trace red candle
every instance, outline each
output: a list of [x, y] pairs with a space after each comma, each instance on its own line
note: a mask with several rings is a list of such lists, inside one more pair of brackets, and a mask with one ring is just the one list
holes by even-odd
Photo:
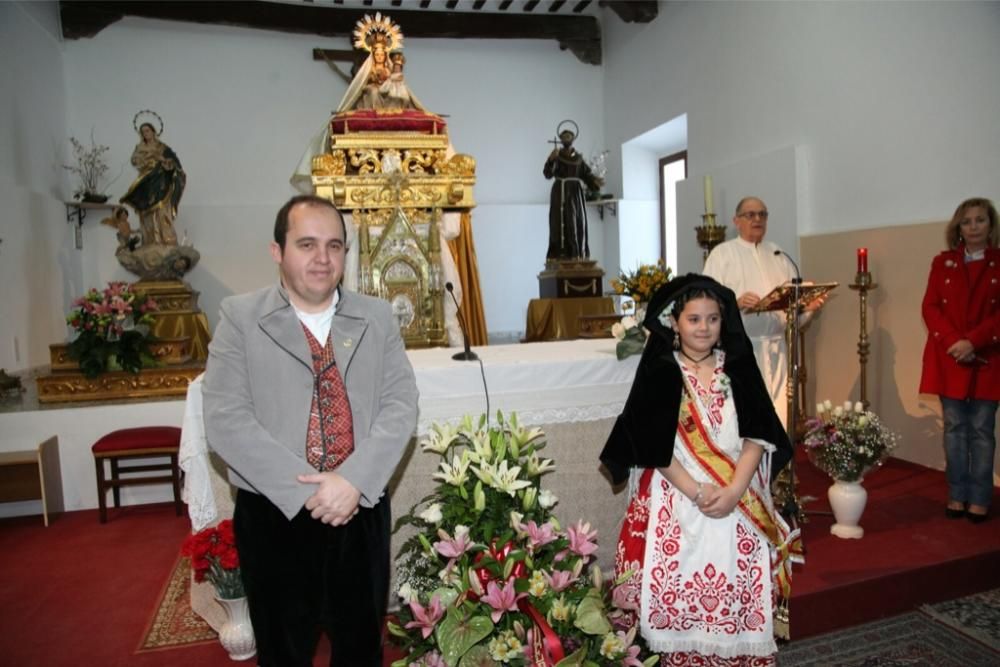
[[857, 273], [868, 273], [868, 248], [857, 248]]

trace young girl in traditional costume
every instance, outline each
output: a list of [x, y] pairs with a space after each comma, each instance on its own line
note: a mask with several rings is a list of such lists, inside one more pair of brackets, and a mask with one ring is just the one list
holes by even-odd
[[708, 277], [688, 273], [659, 289], [650, 300], [644, 325], [650, 334], [627, 402], [600, 457], [617, 485], [630, 477], [632, 494], [616, 552], [616, 575], [630, 575], [615, 591], [616, 602], [634, 614], [632, 620], [651, 649], [664, 655], [663, 665], [775, 665], [776, 611], [778, 631], [787, 631], [787, 600], [790, 594], [791, 560], [798, 560], [798, 531], [792, 533], [773, 507], [769, 481], [790, 460], [791, 448], [758, 369], [732, 291]]

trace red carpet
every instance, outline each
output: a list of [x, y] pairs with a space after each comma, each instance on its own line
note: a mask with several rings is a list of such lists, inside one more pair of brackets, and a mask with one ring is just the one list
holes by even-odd
[[863, 481], [869, 498], [860, 522], [866, 533], [861, 540], [843, 540], [828, 533], [834, 517], [818, 514], [830, 510], [825, 491], [832, 481], [805, 461], [799, 462], [800, 494], [819, 498], [805, 509], [813, 512], [803, 530], [806, 551], [806, 565], [795, 567], [791, 608], [792, 640], [867, 622], [914, 609], [923, 604], [935, 603], [1000, 586], [1000, 521], [995, 517], [1000, 509], [1000, 491], [994, 489], [993, 517], [986, 522], [975, 526], [966, 520], [948, 520], [943, 513], [948, 490], [943, 473], [891, 458], [883, 467]]
[[[57, 516], [47, 530], [39, 517], [0, 519], [0, 665], [167, 667], [180, 664], [202, 667], [233, 665], [217, 642], [137, 653], [190, 526], [186, 517], [174, 517], [171, 503], [128, 508], [112, 512], [109, 524], [99, 525], [96, 509]], [[1000, 587], [1000, 520], [994, 518], [980, 525], [944, 519], [946, 488], [943, 473], [893, 460], [864, 482], [870, 498], [861, 522], [866, 532], [862, 540], [842, 540], [828, 534], [833, 517], [812, 515], [804, 530], [807, 564], [796, 570], [791, 611], [792, 640], [893, 615], [927, 604]], [[831, 481], [804, 462], [799, 465], [800, 493], [821, 498], [806, 508], [815, 512], [828, 510], [825, 492]], [[330, 647], [323, 640], [314, 665], [328, 664]], [[993, 512], [1000, 512], [1000, 492], [994, 496]], [[387, 653], [385, 664], [400, 656]]]

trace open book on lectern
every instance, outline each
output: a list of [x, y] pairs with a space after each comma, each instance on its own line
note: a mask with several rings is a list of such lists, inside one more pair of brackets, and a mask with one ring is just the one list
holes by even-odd
[[[776, 311], [787, 311], [790, 304], [794, 297], [794, 285], [787, 283], [775, 288], [761, 299], [754, 307], [747, 309], [747, 313], [758, 313]], [[816, 299], [827, 294], [839, 286], [838, 282], [817, 283], [805, 282], [798, 286], [800, 303], [803, 307]]]

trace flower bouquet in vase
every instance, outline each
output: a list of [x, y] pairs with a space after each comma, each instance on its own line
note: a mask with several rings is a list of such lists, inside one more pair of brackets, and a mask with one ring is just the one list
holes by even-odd
[[110, 282], [104, 290], [93, 288], [73, 302], [74, 309], [67, 317], [67, 322], [77, 335], [67, 346], [69, 357], [78, 362], [84, 377], [93, 378], [109, 370], [124, 370], [136, 374], [145, 366], [153, 366], [157, 363], [149, 351], [150, 331], [158, 306], [154, 299], [125, 282]]
[[834, 481], [827, 494], [837, 522], [831, 528], [831, 533], [842, 538], [862, 538], [865, 531], [857, 524], [866, 504], [867, 493], [861, 484], [863, 478], [869, 471], [882, 465], [897, 445], [897, 436], [883, 425], [875, 413], [865, 410], [862, 403], [845, 402], [843, 406], [833, 406], [829, 400], [817, 405], [817, 415], [806, 421], [803, 445], [812, 464], [830, 476]]
[[485, 415], [476, 423], [467, 415], [459, 425], [436, 424], [421, 445], [424, 452], [440, 456], [436, 491], [396, 522], [396, 529], [409, 524], [418, 531], [402, 545], [396, 560], [401, 608], [396, 619], [387, 625], [394, 641], [408, 654], [392, 667], [475, 667], [491, 665], [581, 667], [593, 665], [652, 666], [660, 660], [657, 655], [645, 655], [635, 640], [635, 630], [624, 631], [624, 614], [615, 608], [596, 561], [596, 532], [584, 521], [563, 528], [551, 511], [558, 499], [540, 484], [541, 476], [555, 469], [553, 461], [538, 455], [545, 444], [541, 430], [523, 428], [512, 414], [508, 422], [498, 413], [496, 425], [487, 425]]
[[219, 631], [220, 642], [233, 660], [247, 660], [256, 654], [255, 639], [240, 571], [239, 557], [236, 548], [232, 520], [228, 518], [214, 527], [206, 528], [187, 537], [182, 545], [181, 554], [190, 558], [195, 582], [209, 581], [215, 589], [216, 599], [226, 612], [227, 620]]
[[611, 287], [617, 294], [631, 297], [635, 302], [634, 316], [640, 326], [644, 318], [646, 306], [657, 289], [671, 280], [671, 269], [665, 265], [665, 261], [661, 259], [654, 264], [640, 264], [635, 271], [622, 271], [617, 278], [611, 279]]

